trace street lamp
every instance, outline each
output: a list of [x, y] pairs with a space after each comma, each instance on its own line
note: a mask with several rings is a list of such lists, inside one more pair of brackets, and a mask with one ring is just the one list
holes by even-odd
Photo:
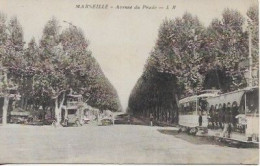
[[249, 53], [248, 57], [249, 61], [249, 67], [248, 71], [249, 69], [248, 82], [248, 86], [251, 87], [252, 87], [252, 55], [251, 51], [252, 43], [251, 29], [250, 24], [251, 26], [252, 22], [249, 17], [247, 20], [249, 23], [248, 29], [249, 37], [248, 41], [249, 43]]
[[73, 27], [77, 29], [77, 26], [74, 25], [70, 22], [63, 20], [63, 22], [68, 24]]

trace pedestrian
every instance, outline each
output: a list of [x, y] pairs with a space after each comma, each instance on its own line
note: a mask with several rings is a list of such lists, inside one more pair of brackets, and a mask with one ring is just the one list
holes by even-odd
[[231, 136], [232, 130], [232, 126], [230, 122], [228, 125], [228, 130], [227, 128], [228, 132], [227, 130], [228, 134], [228, 138], [232, 137]]
[[110, 116], [110, 118], [112, 122], [113, 126], [114, 124], [114, 117], [111, 113]]
[[150, 126], [153, 126], [153, 116], [151, 112], [150, 117]]
[[224, 126], [222, 134], [223, 137], [226, 137], [227, 132], [228, 128], [228, 123], [224, 122]]
[[225, 137], [230, 138], [231, 128], [231, 112], [229, 104], [228, 105], [224, 112], [223, 111], [224, 117], [224, 125], [223, 134], [222, 132], [223, 137]]
[[131, 124], [131, 117], [129, 113], [128, 116], [128, 124]]
[[228, 127], [227, 132], [227, 134], [228, 132], [227, 137], [230, 138], [232, 130], [232, 113], [231, 104], [229, 103], [228, 103], [227, 108], [226, 112], [227, 110], [227, 116], [228, 114], [227, 119]]
[[202, 116], [200, 112], [199, 117], [199, 126], [202, 126]]
[[238, 124], [237, 119], [236, 117], [239, 113], [237, 105], [237, 103], [233, 103], [232, 108], [232, 114], [231, 112], [232, 117], [231, 118], [234, 129], [238, 128], [237, 127], [237, 122]]
[[226, 104], [224, 102], [222, 110], [222, 119], [223, 123], [227, 122], [226, 118], [225, 120], [226, 116], [225, 116], [227, 112], [226, 111]]
[[215, 129], [218, 129], [219, 128], [219, 124], [218, 121], [219, 123], [219, 118], [217, 117], [219, 117], [218, 113], [219, 115], [218, 111], [218, 107], [216, 104], [214, 110], [213, 116], [214, 115]]
[[223, 111], [223, 114], [225, 118], [223, 120], [223, 125], [224, 123], [222, 135], [224, 137], [226, 137], [228, 126], [227, 119], [228, 121], [228, 116], [225, 111], [224, 113]]
[[223, 128], [222, 129], [223, 125], [222, 127], [223, 121], [223, 113], [222, 106], [223, 105], [219, 104], [218, 109], [218, 124], [220, 125], [218, 125], [222, 130]]
[[56, 117], [55, 117], [52, 123], [52, 126], [56, 128], [56, 121], [57, 123]]
[[64, 126], [68, 126], [68, 119], [69, 121], [68, 117], [65, 117], [64, 122]]

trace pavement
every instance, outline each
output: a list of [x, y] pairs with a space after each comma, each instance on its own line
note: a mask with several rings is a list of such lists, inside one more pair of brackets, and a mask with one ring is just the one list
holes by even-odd
[[162, 127], [134, 125], [122, 125], [100, 126], [90, 125], [79, 127], [66, 127], [56, 128], [48, 126], [5, 125], [7, 126], [0, 126], [0, 163], [95, 163], [118, 164], [259, 164], [259, 149], [245, 148], [234, 148], [213, 144], [204, 141], [196, 142], [197, 137], [191, 137], [187, 135], [176, 135], [165, 134], [159, 131], [163, 130], [176, 132], [179, 128], [171, 127]]
[[[236, 132], [232, 132], [230, 136], [230, 139], [239, 140], [245, 142], [247, 141], [247, 136], [246, 138], [245, 134], [241, 134]], [[209, 136], [213, 136], [222, 137], [222, 131], [221, 129], [215, 130], [210, 130], [209, 128], [208, 133]]]
[[243, 133], [233, 132], [231, 133], [229, 138], [225, 137], [224, 138], [222, 133], [223, 133], [222, 129], [215, 129], [217, 130], [208, 129], [208, 131], [207, 133], [199, 132], [195, 135], [198, 136], [207, 137], [211, 137], [215, 139], [217, 141], [222, 141], [220, 142], [224, 143], [229, 146], [234, 146], [242, 148], [259, 148], [259, 142], [253, 141], [248, 141], [246, 135]]

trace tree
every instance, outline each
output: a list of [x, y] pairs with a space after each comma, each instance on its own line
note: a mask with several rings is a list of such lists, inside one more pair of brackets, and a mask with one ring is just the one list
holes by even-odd
[[202, 88], [203, 75], [202, 74], [201, 66], [205, 65], [203, 61], [203, 57], [207, 55], [206, 52], [206, 34], [205, 29], [196, 16], [192, 16], [190, 13], [186, 13], [180, 18], [176, 18], [173, 20], [165, 20], [160, 29], [158, 39], [154, 50], [152, 53], [152, 57], [158, 61], [158, 71], [161, 72], [171, 73], [175, 75], [178, 79], [178, 84], [185, 88], [186, 93], [194, 93]]
[[[91, 98], [87, 100], [93, 105], [101, 109], [108, 108], [103, 106], [114, 103], [111, 101], [103, 101], [102, 97], [107, 95], [103, 92], [106, 88], [102, 82], [108, 82], [105, 78], [103, 73], [95, 60], [91, 55], [91, 53], [88, 49], [88, 42], [85, 37], [82, 30], [78, 28], [70, 26], [71, 27], [65, 29], [60, 33], [58, 24], [56, 19], [52, 18], [46, 25], [43, 32], [43, 36], [40, 42], [40, 58], [46, 62], [43, 64], [39, 64], [38, 68], [40, 74], [36, 74], [34, 78], [34, 84], [33, 88], [38, 99], [44, 103], [48, 103], [50, 98], [54, 100], [55, 116], [57, 120], [57, 124], [60, 124], [62, 106], [66, 99], [66, 91], [71, 90], [78, 93], [83, 94], [84, 98]], [[94, 86], [104, 93], [100, 93], [97, 91], [92, 91]], [[107, 100], [111, 97], [112, 99], [117, 97], [116, 95], [105, 98]], [[111, 109], [118, 110], [119, 104]], [[110, 94], [112, 90], [110, 86], [108, 90]], [[100, 82], [96, 80], [104, 80]]]
[[[209, 52], [210, 57], [209, 63], [211, 66], [211, 70], [215, 70], [215, 71], [219, 70], [225, 73], [226, 77], [230, 77], [229, 81], [224, 84], [217, 86], [225, 92], [231, 89], [235, 89], [240, 88], [246, 85], [246, 84], [243, 74], [243, 70], [239, 67], [240, 62], [246, 60], [248, 56], [248, 38], [247, 34], [243, 30], [244, 18], [237, 10], [225, 9], [222, 15], [222, 20], [214, 19], [208, 28], [208, 35], [211, 42]], [[217, 74], [216, 77], [220, 77]], [[222, 77], [217, 79], [223, 79]]]
[[48, 106], [54, 111], [58, 126], [61, 120], [61, 110], [66, 100], [66, 94], [72, 91], [83, 95], [92, 106], [96, 106], [101, 109], [110, 109], [115, 112], [122, 109], [117, 94], [115, 90], [104, 75], [96, 60], [92, 57], [91, 52], [88, 48], [89, 43], [81, 29], [71, 26], [65, 29], [61, 32], [61, 28], [57, 20], [53, 18], [48, 21], [43, 30], [43, 34], [38, 46], [34, 38], [29, 42], [27, 47], [24, 50], [23, 33], [22, 28], [16, 17], [12, 18], [9, 25], [6, 25], [6, 18], [1, 13], [0, 18], [0, 44], [1, 67], [0, 71], [5, 73], [1, 75], [1, 85], [0, 83], [1, 96], [6, 97], [4, 107], [4, 122], [6, 122], [6, 118], [10, 97], [7, 92], [8, 88], [16, 87], [22, 97], [20, 107], [27, 109], [37, 110], [42, 105], [44, 112]]
[[[177, 102], [178, 98], [182, 98], [187, 96], [196, 94], [199, 90], [217, 88], [224, 92], [235, 90], [246, 86], [246, 82], [244, 74], [246, 68], [239, 65], [248, 58], [248, 33], [244, 28], [245, 20], [238, 10], [225, 9], [222, 14], [222, 19], [213, 19], [211, 23], [207, 28], [202, 25], [197, 17], [187, 13], [180, 17], [173, 19], [168, 19], [164, 20], [159, 29], [157, 41], [146, 63], [143, 74], [136, 84], [132, 91], [129, 99], [128, 108], [136, 115], [146, 115], [151, 112], [156, 114], [157, 118], [161, 119], [168, 109], [173, 109], [177, 112]], [[258, 11], [257, 7], [252, 7], [248, 10], [247, 14], [251, 21], [249, 25], [253, 35], [253, 66], [258, 66]], [[173, 83], [169, 86], [164, 85], [164, 78], [170, 77]], [[168, 92], [164, 90], [166, 89], [174, 93], [170, 95], [171, 101], [167, 101], [166, 97]], [[164, 105], [166, 108], [159, 108]]]
[[259, 19], [258, 21], [259, 15], [259, 10], [257, 5], [254, 6], [252, 6], [248, 9], [247, 14], [248, 19], [247, 21], [248, 25], [247, 30], [251, 32], [247, 32], [250, 33], [251, 33], [251, 43], [252, 43], [251, 47], [251, 51], [253, 63], [252, 67], [253, 71], [253, 80], [254, 85], [258, 85], [259, 83], [258, 76], [259, 78]]
[[68, 79], [68, 83], [71, 88], [75, 91], [82, 94], [86, 98], [88, 98], [88, 104], [103, 110], [109, 109], [113, 111], [117, 111], [121, 110], [121, 106], [118, 98], [117, 93], [113, 86], [110, 84], [108, 80], [104, 75], [96, 60], [92, 57], [91, 53], [88, 49], [89, 42], [86, 39], [82, 30], [79, 28], [71, 26], [64, 30], [61, 35], [61, 40], [63, 48], [66, 53], [66, 69], [65, 74]]
[[10, 93], [11, 90], [15, 90], [17, 89], [17, 85], [14, 79], [14, 75], [10, 72], [10, 68], [17, 67], [17, 64], [21, 64], [21, 58], [23, 54], [23, 44], [24, 46], [23, 37], [23, 31], [16, 17], [12, 18], [9, 23], [9, 25], [5, 25], [6, 19], [5, 15], [1, 14], [0, 13], [0, 17], [1, 25], [0, 23], [1, 43], [1, 70], [2, 74], [1, 87], [1, 94], [4, 98], [3, 110], [2, 123], [5, 124], [7, 123], [7, 113], [9, 109], [9, 102], [16, 99], [15, 95]]

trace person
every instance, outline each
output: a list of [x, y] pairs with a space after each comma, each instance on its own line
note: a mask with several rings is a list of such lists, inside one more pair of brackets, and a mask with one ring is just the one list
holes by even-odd
[[199, 126], [202, 126], [202, 116], [200, 112], [199, 117]]
[[219, 104], [218, 109], [218, 124], [220, 125], [218, 125], [222, 130], [223, 128], [222, 129], [223, 125], [222, 127], [223, 121], [223, 113], [222, 106], [223, 105]]
[[228, 137], [229, 139], [231, 137], [232, 127], [232, 112], [231, 105], [232, 104], [228, 103], [227, 108], [227, 116], [228, 114], [226, 122], [228, 123], [228, 127], [227, 131]]
[[[222, 135], [224, 137], [226, 137], [227, 132], [228, 128], [228, 122], [227, 124], [225, 120], [224, 122], [224, 125]], [[226, 114], [225, 116], [227, 116]], [[226, 118], [225, 117], [225, 119], [226, 119]]]
[[224, 113], [224, 125], [223, 134], [222, 132], [223, 137], [225, 137], [230, 138], [231, 130], [232, 130], [231, 127], [231, 119], [230, 121], [231, 117], [231, 111], [229, 105], [228, 106]]
[[67, 116], [64, 120], [64, 125], [67, 126], [68, 126], [68, 120], [69, 120]]
[[150, 126], [153, 126], [153, 116], [151, 112], [150, 117]]
[[232, 128], [231, 123], [228, 123], [228, 129], [227, 130], [228, 134], [228, 138], [232, 137], [231, 136]]
[[214, 117], [215, 125], [215, 129], [218, 129], [219, 127], [219, 118], [218, 105], [215, 105], [214, 111], [214, 115], [213, 113]]
[[[217, 128], [215, 126], [217, 126], [217, 118], [216, 115], [217, 117], [216, 112], [213, 106], [212, 113], [212, 128], [215, 129]], [[215, 124], [216, 124], [216, 125], [215, 125]]]
[[114, 117], [111, 113], [110, 116], [110, 118], [112, 122], [113, 126], [114, 124]]
[[232, 120], [231, 118], [234, 129], [238, 128], [237, 127], [237, 122], [238, 124], [236, 117], [238, 114], [239, 116], [239, 112], [238, 109], [237, 104], [233, 104], [232, 109]]
[[221, 114], [221, 118], [222, 116], [221, 121], [222, 123], [220, 127], [223, 129], [223, 125], [225, 122], [225, 118], [226, 108], [226, 104], [224, 103], [222, 108], [221, 111], [222, 109]]
[[[214, 126], [213, 128], [214, 124], [212, 123], [214, 123], [213, 116], [213, 104], [210, 108], [209, 112], [209, 116], [208, 119], [210, 123], [209, 122], [209, 127], [211, 127], [213, 130]], [[211, 124], [212, 125], [210, 125], [210, 124]]]
[[57, 123], [56, 117], [55, 117], [52, 123], [52, 126], [55, 127], [56, 127], [56, 121]]
[[131, 124], [131, 118], [129, 113], [128, 116], [128, 124]]

